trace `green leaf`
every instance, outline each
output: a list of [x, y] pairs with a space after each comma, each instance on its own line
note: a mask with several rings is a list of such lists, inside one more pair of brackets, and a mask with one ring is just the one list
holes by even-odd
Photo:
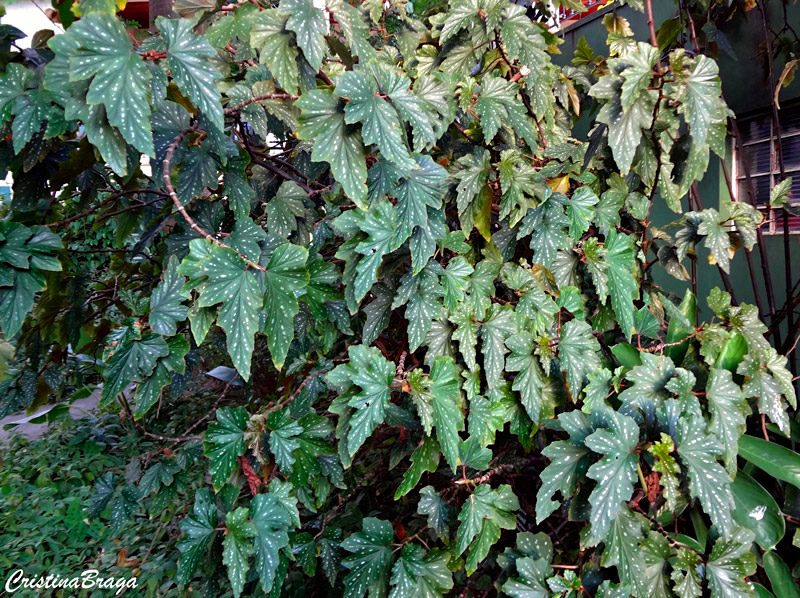
[[800, 489], [800, 454], [778, 444], [756, 437], [744, 434], [739, 441], [739, 453], [742, 458], [761, 469], [774, 478], [784, 481]]
[[753, 342], [748, 338], [749, 351], [737, 369], [737, 373], [744, 375], [746, 380], [742, 389], [746, 397], [754, 397], [758, 399], [758, 410], [769, 417], [786, 436], [790, 431], [790, 423], [784, 399], [793, 409], [797, 406], [792, 374], [787, 367], [788, 359], [769, 346], [763, 349], [753, 347]]
[[[428, 209], [440, 210], [442, 205], [442, 198], [446, 190], [447, 171], [428, 156], [421, 156], [416, 158], [417, 168], [408, 172], [401, 180], [396, 191], [398, 216], [404, 229], [403, 235], [410, 235], [418, 228], [427, 231], [429, 226]], [[413, 272], [417, 275], [424, 267], [433, 251], [423, 260], [415, 260]]]
[[251, 17], [250, 45], [259, 50], [260, 62], [267, 66], [282, 88], [290, 93], [296, 93], [299, 82], [299, 72], [297, 61], [299, 54], [286, 23], [291, 15], [286, 11], [277, 9], [267, 9], [259, 12]]
[[733, 528], [732, 512], [735, 506], [734, 499], [731, 490], [731, 480], [724, 468], [717, 461], [717, 456], [722, 453], [722, 447], [715, 437], [706, 434], [704, 422], [696, 416], [683, 418], [679, 425], [678, 453], [688, 472], [690, 494], [699, 499], [702, 506], [722, 535], [727, 538], [732, 534]]
[[445, 537], [448, 531], [450, 518], [450, 510], [448, 505], [436, 492], [432, 486], [426, 486], [420, 490], [420, 498], [417, 511], [419, 514], [427, 516], [427, 525], [436, 536], [440, 538]]
[[782, 207], [789, 202], [791, 191], [792, 177], [788, 177], [784, 179], [774, 187], [772, 189], [770, 193], [770, 200], [769, 205], [772, 207]]
[[283, 181], [276, 195], [266, 204], [267, 226], [269, 232], [285, 239], [297, 229], [297, 218], [304, 216], [305, 212], [303, 201], [307, 198], [307, 193], [292, 181]]
[[590, 186], [580, 186], [566, 202], [566, 209], [569, 220], [569, 235], [574, 241], [578, 241], [584, 233], [588, 230], [594, 215], [594, 207], [599, 201], [599, 199]]
[[234, 597], [238, 598], [242, 592], [250, 565], [249, 560], [254, 551], [251, 538], [255, 535], [255, 529], [252, 523], [248, 520], [249, 512], [246, 507], [240, 507], [226, 515], [226, 531], [223, 543], [223, 564], [227, 567], [229, 580]]
[[178, 273], [178, 258], [172, 257], [168, 262], [160, 283], [154, 288], [150, 298], [150, 304], [149, 323], [151, 328], [155, 333], [165, 336], [175, 335], [177, 330], [176, 324], [185, 320], [188, 314], [188, 308], [182, 303], [191, 296], [183, 288], [186, 280]]
[[348, 391], [353, 384], [361, 389], [349, 398], [348, 405], [356, 410], [355, 414], [350, 418], [347, 439], [348, 454], [352, 457], [377, 427], [385, 419], [385, 412], [389, 405], [392, 384], [396, 373], [394, 364], [385, 359], [377, 348], [360, 345], [348, 347], [349, 363], [339, 365], [326, 375], [326, 381], [341, 392]]
[[698, 571], [699, 560], [697, 554], [690, 549], [681, 547], [675, 560], [675, 567], [671, 576], [674, 583], [673, 589], [676, 595], [682, 598], [700, 598], [702, 594], [701, 580]]
[[551, 461], [540, 475], [541, 484], [536, 497], [536, 519], [538, 524], [549, 516], [561, 505], [551, 498], [559, 491], [564, 498], [570, 497], [574, 494], [578, 480], [584, 475], [588, 466], [587, 457], [590, 453], [584, 446], [568, 441], [553, 441], [545, 447], [542, 452]]
[[20, 96], [15, 100], [13, 110], [15, 116], [12, 126], [13, 148], [16, 153], [20, 153], [36, 134], [40, 132], [43, 123], [51, 112], [51, 103], [52, 97], [49, 92], [42, 90], [32, 90], [28, 93]]
[[372, 205], [359, 224], [360, 229], [368, 235], [367, 239], [357, 244], [355, 250], [363, 256], [356, 266], [357, 274], [354, 283], [355, 301], [359, 302], [363, 299], [378, 279], [378, 272], [384, 256], [398, 248], [403, 240], [399, 229], [396, 208], [385, 199]]
[[276, 462], [283, 472], [291, 472], [295, 459], [293, 453], [296, 449], [300, 447], [300, 442], [298, 438], [303, 432], [303, 428], [289, 416], [287, 411], [284, 410], [271, 413], [268, 418], [268, 425], [270, 430], [269, 437], [269, 445]]
[[718, 265], [727, 273], [729, 273], [730, 267], [730, 257], [731, 241], [728, 232], [728, 228], [720, 221], [720, 217], [717, 211], [712, 209], [708, 209], [700, 212], [701, 221], [697, 229], [698, 234], [705, 236], [704, 244], [709, 250], [714, 263]]
[[644, 42], [638, 42], [634, 50], [626, 52], [622, 57], [610, 60], [609, 64], [615, 71], [619, 70], [621, 75], [624, 80], [621, 89], [621, 102], [623, 110], [629, 110], [639, 99], [649, 85], [653, 76], [653, 69], [659, 58], [659, 49]]
[[286, 23], [286, 29], [293, 31], [296, 35], [297, 44], [303, 52], [304, 56], [315, 72], [320, 69], [325, 53], [325, 35], [327, 31], [327, 20], [324, 10], [315, 6], [313, 0], [281, 0], [279, 8], [290, 15]]
[[521, 332], [508, 338], [505, 344], [513, 351], [507, 359], [505, 369], [510, 372], [517, 372], [512, 385], [512, 389], [520, 393], [521, 402], [526, 412], [533, 422], [539, 424], [545, 400], [545, 388], [548, 383], [538, 359], [535, 354], [536, 347], [534, 338], [526, 332]]
[[444, 289], [444, 304], [451, 313], [456, 310], [459, 304], [464, 298], [470, 276], [474, 270], [467, 260], [461, 256], [457, 256], [450, 260], [442, 272], [442, 282]]
[[194, 239], [189, 244], [190, 252], [181, 265], [180, 272], [189, 276], [190, 285], [200, 284], [200, 297], [196, 305], [201, 308], [214, 306], [220, 304], [217, 320], [226, 334], [227, 350], [238, 372], [246, 380], [250, 378], [252, 352], [254, 348], [254, 339], [258, 326], [259, 313], [264, 302], [263, 295], [255, 272], [249, 269], [245, 261], [233, 250], [213, 244], [205, 239]]
[[214, 487], [219, 488], [224, 484], [237, 467], [237, 458], [245, 453], [244, 435], [248, 425], [249, 417], [247, 411], [240, 407], [227, 407], [218, 409], [216, 413], [216, 421], [209, 425], [205, 435], [204, 450], [210, 462], [210, 470]]
[[449, 554], [446, 552], [436, 551], [426, 554], [425, 550], [415, 544], [407, 543], [403, 547], [399, 557], [393, 566], [390, 583], [392, 588], [388, 598], [437, 598], [444, 595], [447, 591], [453, 588], [452, 574], [448, 568]]
[[184, 586], [190, 582], [199, 563], [204, 560], [216, 534], [217, 518], [217, 510], [213, 496], [207, 488], [201, 488], [196, 492], [193, 512], [181, 520], [179, 526], [183, 534], [177, 544], [180, 553], [176, 578], [178, 584]]
[[566, 248], [568, 243], [566, 227], [570, 222], [565, 213], [563, 206], [551, 199], [529, 212], [523, 220], [519, 233], [520, 237], [531, 232], [530, 246], [534, 251], [533, 262], [550, 268], [558, 255], [559, 250]]
[[800, 589], [793, 576], [790, 568], [780, 556], [774, 551], [770, 550], [763, 555], [763, 565], [769, 579], [772, 588], [776, 596], [783, 598], [796, 598], [800, 597]]
[[9, 269], [2, 273], [8, 277], [9, 286], [0, 286], [0, 323], [6, 338], [12, 338], [19, 332], [26, 317], [33, 308], [36, 293], [44, 287], [44, 280], [38, 273]]
[[751, 412], [740, 386], [734, 382], [731, 372], [727, 370], [712, 368], [707, 382], [706, 396], [711, 417], [709, 425], [709, 431], [714, 434], [722, 445], [724, 450], [724, 461], [730, 475], [735, 475], [737, 465], [736, 460], [738, 453], [738, 442], [745, 429], [746, 416]]
[[299, 310], [298, 297], [305, 291], [309, 278], [305, 265], [308, 258], [308, 250], [304, 247], [287, 243], [279, 246], [274, 250], [266, 267], [264, 278], [264, 309], [266, 314], [265, 327], [269, 348], [273, 363], [278, 370], [282, 368], [290, 345], [294, 336], [294, 318]]
[[728, 111], [722, 98], [721, 85], [718, 68], [716, 62], [704, 55], [700, 54], [696, 58], [695, 68], [689, 75], [685, 82], [685, 96], [678, 111], [685, 116], [694, 142], [702, 146], [708, 144], [708, 138], [712, 135], [713, 125], [726, 120]]
[[754, 535], [748, 530], [739, 528], [732, 533], [730, 539], [719, 538], [715, 543], [706, 566], [708, 580], [712, 598], [725, 598], [732, 596], [751, 597], [755, 595], [752, 586], [745, 578], [755, 573], [756, 569], [755, 556], [750, 550]]
[[26, 92], [29, 83], [32, 77], [33, 72], [21, 64], [13, 63], [9, 63], [6, 67], [5, 71], [0, 78], [2, 82], [2, 86], [0, 86], [0, 112], [5, 111], [6, 107], [13, 105], [14, 101]]
[[460, 369], [451, 357], [437, 357], [434, 361], [430, 374], [430, 398], [433, 424], [436, 429], [436, 435], [446, 460], [455, 474], [458, 462], [459, 446], [460, 441], [459, 432], [464, 429], [464, 418], [461, 405], [462, 401], [460, 387]]
[[447, 17], [443, 25], [440, 36], [440, 43], [443, 44], [460, 32], [463, 28], [471, 28], [478, 23], [478, 13], [480, 8], [480, 4], [478, 0], [461, 0], [450, 3], [450, 9], [447, 13]]
[[405, 133], [396, 109], [386, 100], [380, 96], [378, 87], [374, 78], [362, 72], [347, 71], [340, 77], [335, 91], [336, 95], [348, 99], [345, 109], [345, 122], [349, 124], [362, 123], [361, 131], [365, 144], [377, 144], [384, 158], [394, 163], [402, 169], [413, 170], [418, 167], [410, 155], [405, 140]]
[[580, 320], [571, 320], [562, 326], [561, 335], [558, 346], [558, 352], [562, 371], [566, 372], [566, 380], [569, 386], [569, 392], [574, 398], [578, 397], [590, 372], [601, 367], [599, 358], [600, 348], [598, 341], [594, 336], [590, 325]]
[[510, 486], [504, 484], [495, 489], [485, 484], [477, 486], [462, 506], [458, 519], [461, 523], [457, 531], [456, 540], [456, 549], [459, 555], [467, 551], [466, 564], [467, 575], [471, 575], [488, 554], [490, 549], [500, 538], [502, 529], [516, 529], [515, 511], [519, 508], [519, 503]]
[[411, 271], [404, 276], [390, 309], [395, 309], [401, 305], [406, 304], [405, 315], [408, 325], [409, 350], [414, 351], [424, 343], [434, 320], [441, 315], [442, 308], [441, 299], [442, 289], [435, 271], [431, 268], [426, 268], [416, 277]]
[[369, 36], [370, 32], [369, 27], [359, 8], [341, 0], [328, 0], [326, 3], [326, 10], [333, 14], [341, 29], [353, 53], [363, 61], [374, 53], [374, 49], [370, 44]]
[[548, 562], [542, 559], [534, 559], [529, 557], [517, 558], [515, 564], [519, 576], [505, 582], [502, 587], [503, 593], [514, 598], [547, 598], [551, 596], [546, 580], [552, 572]]
[[735, 509], [733, 513], [733, 519], [738, 524], [754, 533], [756, 542], [765, 550], [771, 550], [783, 539], [785, 532], [785, 521], [779, 506], [771, 494], [766, 491], [763, 486], [743, 471], [738, 471], [731, 487], [735, 502]]
[[88, 104], [104, 106], [109, 123], [117, 128], [127, 142], [143, 153], [155, 157], [150, 121], [150, 73], [134, 50], [131, 40], [120, 21], [110, 15], [90, 14], [76, 22], [65, 35], [75, 42], [76, 48], [69, 58], [69, 81], [91, 80], [85, 97]]
[[501, 155], [501, 160], [498, 167], [501, 188], [503, 193], [499, 216], [501, 220], [509, 217], [509, 225], [514, 226], [524, 217], [529, 208], [535, 207], [538, 203], [535, 198], [541, 187], [541, 179], [536, 171], [522, 155], [518, 150], [504, 150]]
[[642, 410], [648, 417], [652, 417], [656, 409], [668, 396], [667, 385], [675, 372], [674, 364], [668, 357], [661, 355], [654, 355], [643, 351], [640, 355], [642, 364], [631, 369], [625, 376], [632, 384], [619, 395], [620, 400], [624, 403]]
[[[413, 92], [410, 87], [411, 83], [408, 78], [388, 69], [375, 70], [381, 88], [391, 101], [403, 120], [411, 125], [413, 132], [415, 149], [419, 151], [435, 143], [442, 132], [433, 130], [439, 114], [447, 111], [446, 102], [439, 88], [432, 81], [423, 79], [418, 80]], [[421, 94], [417, 96], [416, 90], [422, 90]]]
[[222, 76], [212, 60], [217, 54], [205, 37], [196, 35], [192, 31], [193, 23], [185, 19], [168, 19], [161, 17], [156, 20], [156, 25], [164, 39], [167, 55], [167, 64], [178, 87], [220, 133], [224, 128], [224, 118], [220, 93], [216, 83]]
[[609, 291], [612, 305], [619, 320], [620, 327], [629, 340], [634, 331], [634, 314], [635, 310], [633, 302], [639, 297], [639, 284], [636, 279], [637, 263], [635, 256], [635, 238], [631, 235], [619, 233], [615, 230], [611, 230], [605, 244]]
[[305, 92], [294, 104], [301, 110], [298, 128], [298, 136], [304, 140], [313, 141], [311, 158], [316, 162], [325, 161], [330, 164], [332, 173], [349, 197], [361, 208], [366, 208], [367, 188], [366, 182], [367, 174], [364, 146], [359, 131], [353, 126], [345, 123], [345, 113], [340, 100], [329, 91], [316, 89]]
[[481, 347], [484, 358], [484, 367], [486, 371], [486, 377], [489, 388], [496, 386], [502, 379], [502, 375], [505, 368], [505, 355], [507, 351], [505, 340], [517, 330], [513, 310], [493, 303], [486, 318], [480, 328], [481, 342]]
[[290, 545], [288, 531], [293, 525], [292, 513], [286, 507], [281, 498], [270, 492], [266, 494], [259, 494], [254, 497], [251, 503], [250, 508], [255, 539], [256, 566], [263, 590], [268, 593], [272, 590], [279, 562], [280, 551]]
[[467, 234], [471, 231], [474, 221], [472, 212], [476, 197], [485, 189], [490, 169], [490, 156], [487, 150], [483, 149], [460, 157], [457, 162], [459, 168], [454, 174], [454, 178], [459, 181], [456, 189], [457, 195], [457, 205], [463, 231]]
[[537, 27], [534, 21], [527, 16], [525, 8], [519, 5], [509, 4], [504, 7], [501, 28], [501, 36], [510, 57], [518, 59], [521, 64], [528, 67], [531, 71], [544, 70], [550, 61], [546, 51], [546, 44], [542, 30]]
[[0, 222], [0, 261], [19, 269], [29, 269], [51, 271], [61, 271], [62, 267], [57, 257], [52, 254], [62, 248], [62, 243], [59, 237], [44, 226], [27, 227], [12, 221]]
[[159, 358], [167, 356], [169, 352], [168, 346], [163, 337], [152, 335], [139, 340], [125, 341], [121, 346], [115, 347], [104, 369], [104, 383], [101, 404], [105, 405], [109, 403], [132, 382], [140, 382], [145, 380], [153, 371]]
[[170, 354], [159, 359], [152, 374], [138, 385], [135, 394], [135, 401], [134, 418], [139, 419], [144, 416], [151, 407], [157, 403], [165, 386], [172, 381], [172, 371], [181, 374], [185, 373], [185, 363], [184, 359], [190, 348], [188, 340], [184, 336], [180, 335], [170, 338], [167, 342]]
[[655, 102], [655, 91], [646, 90], [640, 93], [639, 98], [628, 110], [624, 109], [622, 103], [622, 93], [623, 79], [616, 75], [611, 74], [603, 76], [590, 90], [589, 94], [595, 98], [610, 100], [602, 106], [596, 120], [608, 126], [608, 140], [615, 161], [622, 175], [627, 175], [630, 170], [642, 136], [642, 129], [648, 129], [652, 125], [653, 109]]
[[439, 443], [434, 439], [430, 437], [425, 437], [423, 441], [414, 451], [411, 456], [411, 465], [405, 472], [401, 483], [394, 495], [394, 500], [397, 500], [412, 490], [419, 482], [422, 476], [426, 472], [434, 472], [438, 468], [440, 453]]
[[481, 90], [475, 108], [479, 116], [485, 139], [487, 143], [492, 141], [501, 127], [507, 126], [526, 142], [532, 149], [537, 147], [538, 136], [526, 111], [523, 104], [517, 99], [519, 89], [516, 83], [498, 77], [486, 76], [481, 83]]
[[605, 566], [616, 566], [621, 583], [634, 595], [641, 596], [648, 596], [646, 568], [644, 553], [639, 546], [642, 538], [641, 523], [638, 517], [625, 508], [615, 520], [611, 523], [606, 542], [606, 547], [603, 552], [601, 564]]
[[634, 451], [639, 441], [639, 427], [632, 418], [609, 410], [607, 417], [608, 427], [597, 430], [585, 438], [585, 445], [591, 450], [604, 456], [589, 468], [586, 475], [597, 483], [589, 498], [592, 509], [590, 519], [593, 537], [599, 540], [604, 539], [608, 533], [612, 523], [625, 508], [633, 493], [633, 485], [637, 478], [636, 471], [639, 456]]
[[392, 562], [392, 546], [393, 530], [390, 522], [370, 517], [363, 519], [361, 532], [354, 533], [342, 542], [342, 548], [352, 554], [342, 560], [342, 564], [350, 570], [344, 581], [346, 598], [361, 598], [367, 593], [371, 596], [379, 596], [384, 595]]

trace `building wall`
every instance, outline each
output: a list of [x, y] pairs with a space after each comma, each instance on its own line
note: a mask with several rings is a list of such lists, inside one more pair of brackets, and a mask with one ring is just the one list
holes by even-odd
[[30, 47], [32, 35], [41, 30], [50, 30], [58, 32], [63, 32], [61, 25], [53, 22], [48, 18], [46, 11], [52, 8], [49, 1], [19, 0], [5, 4], [6, 15], [2, 18], [2, 22], [16, 27], [25, 33], [27, 37], [18, 41], [17, 45], [24, 49]]

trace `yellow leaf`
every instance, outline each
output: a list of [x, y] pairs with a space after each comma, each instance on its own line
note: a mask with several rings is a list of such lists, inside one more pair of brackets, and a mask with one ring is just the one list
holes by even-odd
[[631, 37], [634, 35], [628, 20], [612, 12], [605, 15], [602, 22], [610, 33], [614, 33], [626, 37]]
[[786, 63], [786, 64], [780, 76], [774, 92], [774, 103], [777, 108], [780, 109], [779, 102], [779, 97], [781, 89], [789, 86], [794, 79], [796, 67], [800, 64], [800, 59], [795, 59]]
[[477, 199], [473, 208], [475, 211], [475, 226], [484, 239], [488, 241], [491, 240], [491, 218], [492, 200], [493, 196], [491, 190], [488, 186], [484, 186]]
[[555, 193], [566, 194], [569, 190], [569, 175], [565, 175], [560, 177], [555, 177], [551, 179], [547, 180], [547, 184], [550, 189]]

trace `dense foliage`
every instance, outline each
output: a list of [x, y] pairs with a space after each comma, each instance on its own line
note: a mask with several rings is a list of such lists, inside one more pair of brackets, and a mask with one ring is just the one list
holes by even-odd
[[[158, 554], [176, 586], [150, 583], [148, 593], [323, 595], [412, 597], [501, 593], [510, 596], [759, 596], [796, 594], [791, 552], [798, 541], [800, 471], [795, 391], [786, 358], [772, 347], [756, 309], [719, 290], [699, 299], [692, 290], [698, 256], [728, 273], [733, 252], [752, 249], [763, 215], [749, 204], [729, 201], [707, 207], [686, 198], [715, 155], [724, 156], [729, 112], [721, 94], [709, 2], [689, 3], [648, 42], [636, 41], [625, 17], [605, 14], [610, 57], [596, 55], [585, 42], [558, 66], [559, 40], [541, 21], [548, 8], [491, 0], [418, 1], [264, 0], [222, 5], [202, 0], [177, 1], [178, 18], [159, 18], [151, 31], [122, 23], [115, 0], [84, 0], [59, 4], [65, 34], [36, 36], [30, 50], [14, 50], [15, 30], [4, 25], [0, 106], [6, 132], [0, 155], [14, 179], [14, 195], [0, 223], [0, 327], [5, 339], [0, 415], [35, 406], [102, 380], [101, 407], [119, 409], [120, 424], [142, 444], [123, 475], [102, 474], [99, 450], [89, 516], [108, 515], [113, 532], [139, 524], [160, 533], [148, 549], [134, 533], [124, 558]], [[653, 227], [651, 213], [664, 204], [677, 214], [669, 227]], [[207, 370], [234, 367], [221, 387], [209, 394]], [[79, 494], [64, 498], [70, 523], [94, 532], [72, 509]]]
[[[0, 446], [0, 543], [4, 548], [0, 557], [0, 565], [6, 580], [11, 572], [21, 568], [31, 578], [56, 573], [73, 576], [86, 569], [98, 569], [104, 576], [127, 579], [136, 574], [139, 595], [167, 595], [176, 588], [174, 577], [177, 552], [170, 528], [186, 500], [191, 500], [194, 493], [193, 480], [203, 472], [202, 450], [184, 451], [164, 468], [146, 466], [159, 449], [155, 444], [144, 442], [137, 433], [120, 425], [116, 415], [108, 414], [96, 419], [66, 420], [51, 428], [41, 439], [30, 441], [17, 435], [5, 446]], [[138, 484], [115, 493], [118, 481], [126, 479]], [[81, 594], [100, 597], [114, 594], [98, 590]], [[140, 465], [149, 473], [145, 476]]]

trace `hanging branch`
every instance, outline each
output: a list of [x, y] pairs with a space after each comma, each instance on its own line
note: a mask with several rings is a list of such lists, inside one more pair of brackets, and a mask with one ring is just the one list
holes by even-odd
[[[758, 286], [751, 251], [745, 250], [744, 254], [752, 286], [754, 297], [760, 316], [768, 315], [764, 308]], [[731, 201], [735, 201], [735, 197], [732, 182], [726, 165], [724, 160], [720, 160], [721, 165], [724, 177]], [[760, 227], [756, 227], [756, 233], [760, 252], [763, 258], [763, 252], [761, 242], [763, 238]], [[770, 321], [774, 321], [775, 315], [774, 310], [769, 310]]]
[[[792, 260], [790, 242], [789, 213], [784, 206], [783, 211], [783, 241], [786, 294], [787, 306], [791, 302], [792, 294]], [[768, 84], [770, 88], [774, 85], [773, 58], [773, 49], [769, 30], [767, 10], [763, 0], [759, 0], [758, 4], [761, 15], [761, 21], [766, 50]], [[781, 180], [785, 179], [785, 171], [778, 109], [774, 102], [771, 102], [772, 124], [772, 133], [771, 140], [774, 145]], [[791, 308], [786, 310], [787, 327], [790, 335], [794, 328], [794, 312]], [[793, 358], [790, 362], [790, 368], [793, 375], [797, 376], [797, 360]]]
[[[756, 233], [759, 250], [760, 265], [764, 276], [764, 283], [769, 311], [771, 318], [771, 325], [775, 328], [770, 330], [774, 337], [776, 345], [781, 345], [781, 337], [779, 329], [775, 324], [778, 312], [775, 298], [770, 265], [767, 256], [762, 230], [758, 226]], [[745, 160], [743, 163], [748, 198], [751, 206], [757, 209], [757, 204], [755, 198], [755, 192], [750, 171], [749, 163]], [[731, 118], [731, 128], [733, 133], [736, 150], [740, 154], [743, 150], [740, 132], [736, 121]]]
[[248, 258], [243, 254], [237, 250], [221, 241], [200, 227], [195, 220], [191, 217], [182, 203], [175, 190], [171, 178], [171, 162], [177, 149], [188, 134], [197, 130], [197, 122], [189, 127], [181, 131], [170, 144], [167, 148], [162, 165], [164, 185], [168, 195], [172, 200], [176, 208], [191, 229], [210, 242], [220, 247], [233, 251], [244, 261], [247, 266], [262, 272], [266, 272], [266, 268]]

